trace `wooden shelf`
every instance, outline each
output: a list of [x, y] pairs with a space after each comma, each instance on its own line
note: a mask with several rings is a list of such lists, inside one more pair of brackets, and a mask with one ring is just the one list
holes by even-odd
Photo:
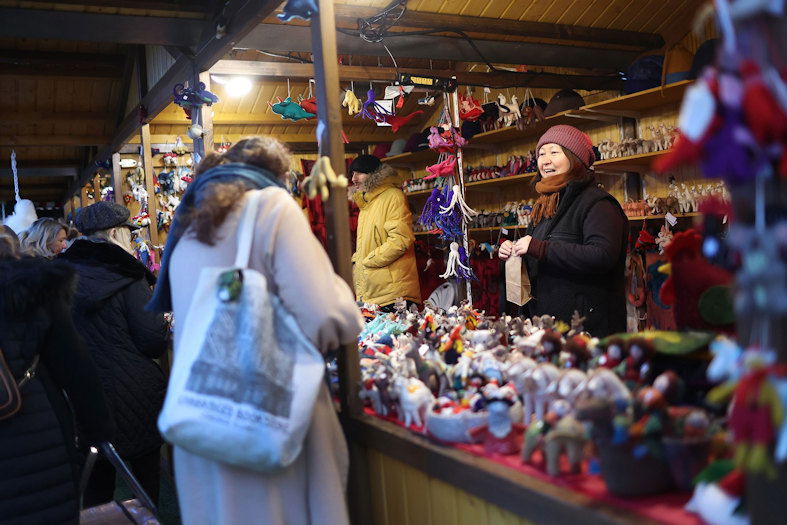
[[434, 188], [432, 188], [425, 190], [421, 190], [410, 192], [404, 192], [406, 196], [415, 196], [422, 195], [431, 194]]
[[465, 187], [479, 186], [483, 185], [496, 184], [502, 184], [519, 181], [532, 178], [536, 176], [536, 173], [526, 173], [524, 174], [516, 175], [485, 180], [465, 183]]
[[392, 166], [411, 168], [423, 164], [423, 168], [436, 163], [439, 153], [430, 149], [426, 149], [419, 151], [386, 157], [382, 158], [381, 161]]
[[616, 116], [637, 117], [646, 111], [667, 105], [680, 103], [686, 89], [694, 81], [686, 80], [655, 88], [584, 106], [573, 113], [598, 114]]
[[652, 163], [658, 158], [668, 153], [668, 151], [655, 152], [635, 155], [615, 158], [597, 161], [593, 165], [597, 172], [634, 172], [645, 173], [651, 171]]
[[[646, 216], [632, 216], [628, 217], [629, 222], [630, 221], [665, 219], [667, 215], [648, 215]], [[701, 213], [697, 212], [693, 212], [689, 213], [677, 213], [672, 215], [677, 218], [681, 218], [694, 217], [702, 215]]]
[[571, 124], [576, 122], [570, 116], [571, 111], [566, 111], [549, 117], [533, 126], [520, 130], [514, 126], [497, 129], [475, 135], [469, 142], [468, 148], [475, 144], [491, 144], [508, 142], [528, 138], [537, 138], [552, 126], [560, 124]]

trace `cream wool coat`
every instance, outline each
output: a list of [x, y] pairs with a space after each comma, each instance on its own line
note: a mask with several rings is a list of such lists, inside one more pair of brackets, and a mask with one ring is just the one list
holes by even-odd
[[[345, 502], [345, 492], [348, 463], [346, 444], [327, 390], [324, 386], [316, 403], [310, 429], [301, 454], [293, 465], [276, 474], [266, 475], [234, 467], [197, 456], [177, 447], [174, 456], [175, 473], [183, 525], [225, 525], [278, 524], [297, 525], [318, 524], [335, 525], [349, 523]], [[304, 333], [323, 352], [345, 343], [353, 342], [362, 328], [363, 322], [348, 285], [335, 274], [327, 255], [313, 234], [299, 207], [284, 189], [270, 187], [259, 191], [262, 195], [249, 266], [265, 274], [271, 287], [297, 319]], [[213, 246], [208, 246], [187, 235], [183, 236], [172, 254], [170, 274], [175, 319], [184, 319], [202, 266], [232, 266], [236, 250], [236, 232], [241, 206], [227, 217]], [[175, 327], [176, 346], [180, 336], [177, 321]]]

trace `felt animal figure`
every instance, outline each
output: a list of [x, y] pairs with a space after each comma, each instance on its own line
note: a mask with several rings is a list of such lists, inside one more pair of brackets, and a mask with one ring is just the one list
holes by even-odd
[[484, 112], [479, 101], [474, 98], [470, 94], [464, 95], [460, 94], [458, 95], [459, 99], [459, 118], [465, 121], [476, 121], [482, 116]]
[[305, 20], [310, 20], [313, 14], [317, 13], [319, 11], [317, 6], [315, 0], [288, 0], [281, 13], [276, 16], [284, 22], [288, 22], [294, 18], [299, 18]]
[[510, 409], [517, 399], [515, 390], [511, 385], [507, 384], [499, 388], [495, 385], [488, 385], [483, 395], [488, 415], [487, 424], [470, 430], [470, 435], [476, 439], [482, 440], [484, 447], [485, 455], [499, 454], [506, 455], [516, 454], [519, 450], [517, 435], [522, 429], [521, 425], [513, 423]]
[[574, 395], [575, 399], [588, 399], [603, 400], [613, 402], [629, 402], [632, 398], [631, 392], [614, 371], [604, 368], [598, 368], [589, 371], [587, 375], [587, 381], [577, 386], [576, 391]]
[[314, 199], [318, 193], [324, 202], [329, 198], [329, 187], [344, 188], [348, 187], [348, 181], [346, 175], [336, 175], [331, 165], [329, 157], [322, 156], [315, 163], [309, 176], [304, 179], [302, 185], [304, 192], [309, 199]]
[[388, 416], [388, 407], [383, 404], [380, 392], [375, 383], [371, 373], [367, 372], [361, 384], [361, 389], [358, 396], [363, 400], [369, 401], [375, 413], [382, 416]]
[[536, 422], [529, 427], [525, 435], [525, 444], [522, 451], [522, 462], [530, 462], [533, 452], [539, 448], [543, 449], [546, 461], [547, 473], [551, 476], [557, 476], [560, 472], [560, 457], [564, 452], [567, 457], [571, 473], [579, 473], [581, 469], [582, 454], [585, 442], [585, 427], [573, 416], [571, 404], [564, 400], [557, 400], [552, 403], [544, 421]]
[[426, 412], [435, 399], [432, 393], [423, 382], [414, 377], [406, 378], [399, 376], [394, 380], [394, 388], [398, 395], [400, 410], [399, 414], [407, 428], [412, 424], [418, 427], [422, 426], [425, 419]]
[[206, 84], [199, 82], [197, 89], [188, 88], [181, 84], [176, 84], [173, 89], [174, 99], [174, 103], [183, 109], [189, 119], [190, 118], [192, 109], [201, 107], [204, 105], [210, 106], [219, 101], [218, 97], [212, 93], [206, 90]]
[[525, 372], [522, 379], [523, 383], [523, 389], [522, 394], [524, 407], [523, 422], [527, 426], [530, 422], [534, 414], [537, 421], [542, 421], [546, 410], [546, 404], [548, 400], [548, 396], [547, 389], [552, 382], [557, 379], [559, 372], [557, 368], [550, 363], [542, 363], [530, 369]]
[[614, 369], [622, 362], [624, 353], [625, 344], [622, 339], [615, 337], [607, 340], [605, 352], [598, 360], [598, 366], [609, 369]]
[[426, 171], [430, 174], [422, 178], [425, 180], [433, 179], [439, 177], [448, 177], [454, 175], [457, 160], [455, 155], [449, 155], [443, 161], [426, 168]]
[[286, 98], [286, 99], [270, 106], [273, 112], [280, 115], [283, 120], [290, 120], [297, 121], [303, 119], [308, 119], [313, 118], [317, 115], [306, 111], [289, 97]]
[[547, 387], [546, 392], [552, 399], [564, 399], [570, 402], [574, 399], [576, 390], [578, 386], [587, 380], [587, 376], [583, 371], [576, 369], [565, 369], [560, 371], [558, 377]]
[[363, 103], [360, 112], [354, 116], [357, 118], [359, 116], [372, 120], [379, 121], [384, 120], [384, 117], [392, 115], [385, 107], [376, 102], [375, 94], [373, 89], [367, 90], [367, 99]]
[[316, 116], [317, 112], [317, 101], [316, 97], [309, 97], [311, 98], [302, 99], [299, 104], [303, 110]]
[[733, 461], [724, 459], [716, 461], [707, 466], [697, 477], [697, 482], [691, 499], [686, 504], [684, 508], [689, 511], [699, 515], [705, 522], [711, 525], [749, 525], [751, 518], [741, 510], [741, 502], [745, 489], [745, 476], [742, 470], [734, 468]]
[[175, 175], [174, 171], [169, 171], [167, 172], [162, 172], [158, 174], [157, 178], [163, 195], [172, 195], [175, 191]]
[[420, 109], [405, 116], [399, 116], [395, 115], [383, 116], [382, 119], [385, 122], [391, 125], [393, 133], [396, 133], [411, 120], [416, 116], [423, 113]]
[[652, 360], [654, 352], [653, 345], [649, 340], [639, 337], [635, 337], [627, 340], [627, 358], [616, 368], [616, 372], [621, 376], [626, 384], [632, 389], [647, 382], [652, 369]]
[[360, 100], [356, 97], [353, 91], [349, 89], [345, 91], [345, 95], [341, 106], [348, 108], [348, 114], [351, 116], [360, 113], [361, 109], [361, 104]]

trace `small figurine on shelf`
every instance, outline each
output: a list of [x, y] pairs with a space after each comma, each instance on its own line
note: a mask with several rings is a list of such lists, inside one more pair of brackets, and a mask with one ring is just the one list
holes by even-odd
[[605, 352], [598, 360], [598, 366], [603, 368], [614, 369], [620, 365], [623, 359], [623, 351], [625, 344], [623, 340], [617, 337], [612, 337], [607, 342]]
[[544, 421], [533, 425], [527, 429], [522, 454], [522, 462], [530, 462], [536, 449], [542, 448], [545, 456], [547, 473], [551, 476], [556, 476], [560, 474], [560, 457], [564, 452], [567, 456], [571, 473], [579, 473], [581, 469], [582, 454], [585, 442], [585, 427], [574, 417], [571, 404], [565, 400], [557, 400], [552, 403]]
[[633, 422], [629, 428], [629, 436], [639, 443], [633, 450], [635, 457], [641, 457], [648, 454], [661, 458], [662, 453], [661, 436], [668, 432], [667, 402], [663, 395], [657, 388], [647, 387], [640, 390], [637, 394], [637, 407], [641, 413], [640, 418]]
[[628, 386], [632, 389], [647, 382], [652, 368], [651, 361], [653, 356], [654, 350], [652, 342], [642, 337], [634, 337], [628, 340], [627, 349], [628, 356], [616, 369]]
[[471, 429], [469, 434], [474, 438], [483, 442], [485, 455], [499, 454], [506, 455], [516, 454], [520, 450], [519, 435], [523, 429], [522, 425], [512, 422], [510, 408], [517, 400], [517, 395], [513, 386], [509, 383], [501, 387], [495, 388], [488, 388], [484, 393], [484, 398], [488, 415], [487, 424]]
[[558, 365], [559, 357], [562, 347], [562, 337], [559, 332], [547, 328], [541, 339], [539, 360], [543, 362], [548, 362], [554, 365]]

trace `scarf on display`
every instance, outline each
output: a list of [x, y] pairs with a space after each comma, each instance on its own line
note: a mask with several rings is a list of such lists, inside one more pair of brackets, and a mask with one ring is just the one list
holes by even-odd
[[555, 215], [559, 202], [559, 193], [574, 177], [574, 173], [565, 173], [565, 174], [544, 178], [537, 182], [535, 186], [536, 190], [540, 195], [533, 206], [531, 214], [531, 218], [533, 225], [537, 224], [543, 219], [547, 219], [551, 218]]
[[199, 175], [189, 185], [175, 213], [170, 231], [164, 249], [158, 280], [151, 299], [144, 309], [149, 311], [168, 312], [172, 310], [171, 291], [168, 273], [170, 258], [182, 234], [178, 227], [179, 219], [185, 212], [194, 206], [198, 195], [206, 184], [214, 182], [229, 182], [240, 180], [250, 183], [254, 189], [262, 189], [270, 186], [285, 187], [272, 172], [259, 167], [243, 163], [227, 163], [210, 169]]

